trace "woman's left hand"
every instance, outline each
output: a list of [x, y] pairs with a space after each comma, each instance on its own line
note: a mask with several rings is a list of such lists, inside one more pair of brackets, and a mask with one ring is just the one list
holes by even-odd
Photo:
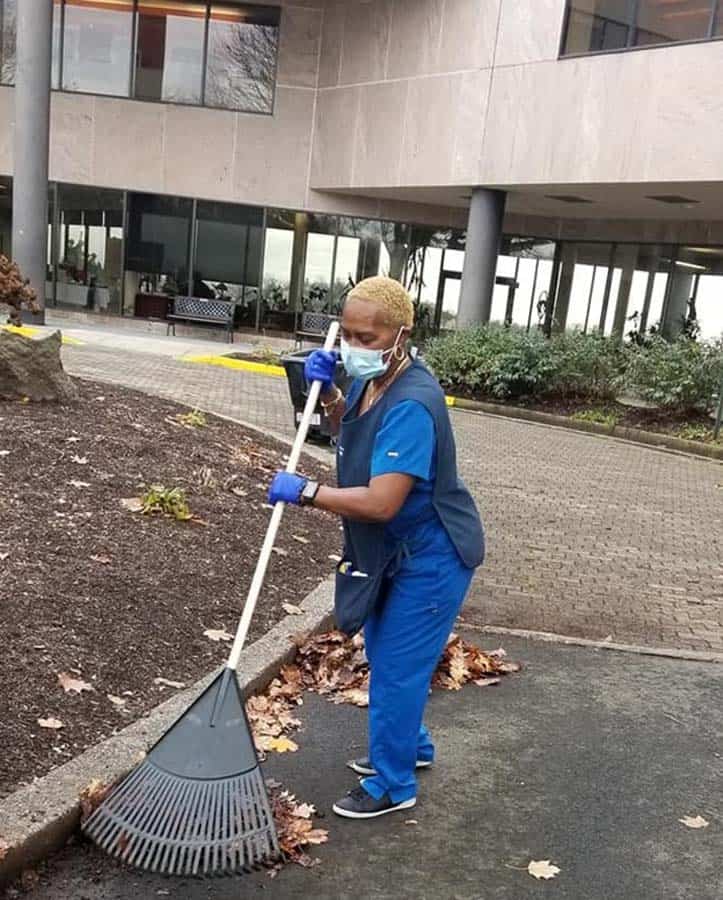
[[268, 495], [269, 503], [273, 505], [280, 502], [289, 503], [299, 505], [302, 492], [307, 483], [307, 479], [297, 475], [284, 471], [280, 471], [275, 475], [270, 487]]

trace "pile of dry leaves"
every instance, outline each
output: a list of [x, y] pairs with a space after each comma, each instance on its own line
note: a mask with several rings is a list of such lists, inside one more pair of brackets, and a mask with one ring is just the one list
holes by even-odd
[[[283, 667], [278, 678], [274, 679], [264, 693], [253, 697], [248, 701], [247, 710], [259, 752], [285, 752], [298, 750], [298, 745], [288, 737], [301, 725], [294, 713], [296, 707], [302, 704], [302, 692], [309, 691], [328, 697], [333, 703], [347, 703], [366, 708], [369, 702], [369, 668], [364, 651], [364, 642], [361, 634], [349, 639], [338, 630], [297, 639], [297, 657], [294, 663]], [[451, 635], [433, 679], [433, 686], [448, 690], [458, 690], [468, 682], [482, 687], [497, 684], [503, 675], [519, 671], [519, 664], [506, 661], [504, 649], [487, 652], [456, 635]]]
[[[307, 803], [299, 804], [294, 795], [283, 789], [282, 784], [270, 779], [266, 782], [280, 846], [287, 860], [306, 867], [312, 867], [318, 864], [320, 860], [310, 857], [303, 848], [312, 845], [324, 844], [328, 839], [328, 830], [313, 828], [312, 817], [317, 811], [313, 805]], [[271, 870], [272, 877], [278, 872], [283, 863], [279, 863]]]

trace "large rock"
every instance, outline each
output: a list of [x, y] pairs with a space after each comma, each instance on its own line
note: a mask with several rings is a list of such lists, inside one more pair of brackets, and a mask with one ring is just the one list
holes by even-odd
[[32, 401], [44, 401], [69, 402], [77, 399], [77, 389], [64, 370], [60, 359], [61, 335], [58, 330], [44, 339], [34, 340], [8, 331], [0, 330], [0, 400], [18, 400], [26, 398]]

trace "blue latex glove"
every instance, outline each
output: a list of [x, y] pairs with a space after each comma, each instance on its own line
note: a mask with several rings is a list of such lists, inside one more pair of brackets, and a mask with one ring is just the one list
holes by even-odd
[[297, 475], [283, 471], [280, 471], [275, 475], [270, 487], [268, 495], [269, 503], [273, 505], [279, 502], [299, 504], [302, 491], [307, 483], [307, 479]]
[[310, 384], [315, 381], [322, 381], [322, 389], [325, 393], [333, 386], [336, 367], [339, 356], [336, 351], [316, 350], [309, 355], [306, 359], [304, 369], [304, 374], [307, 382]]

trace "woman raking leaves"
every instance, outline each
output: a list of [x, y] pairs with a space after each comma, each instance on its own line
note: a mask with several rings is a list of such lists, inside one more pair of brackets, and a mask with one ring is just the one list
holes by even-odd
[[322, 380], [322, 404], [338, 435], [338, 487], [321, 485], [287, 472], [277, 473], [270, 488], [270, 501], [307, 505], [341, 515], [344, 531], [344, 553], [336, 573], [335, 607], [338, 626], [351, 635], [363, 628], [370, 667], [369, 753], [347, 764], [362, 777], [360, 785], [333, 805], [334, 812], [347, 818], [369, 818], [416, 805], [416, 769], [431, 766], [436, 749], [422, 721], [431, 679], [475, 572], [484, 559], [484, 531], [473, 499], [457, 475], [455, 443], [443, 392], [427, 368], [406, 351], [413, 323], [415, 307], [403, 286], [390, 278], [375, 277], [362, 280], [349, 294], [343, 311], [341, 355], [346, 372], [354, 379], [346, 397], [333, 385], [338, 354], [320, 349], [309, 356], [304, 370], [308, 381]]

